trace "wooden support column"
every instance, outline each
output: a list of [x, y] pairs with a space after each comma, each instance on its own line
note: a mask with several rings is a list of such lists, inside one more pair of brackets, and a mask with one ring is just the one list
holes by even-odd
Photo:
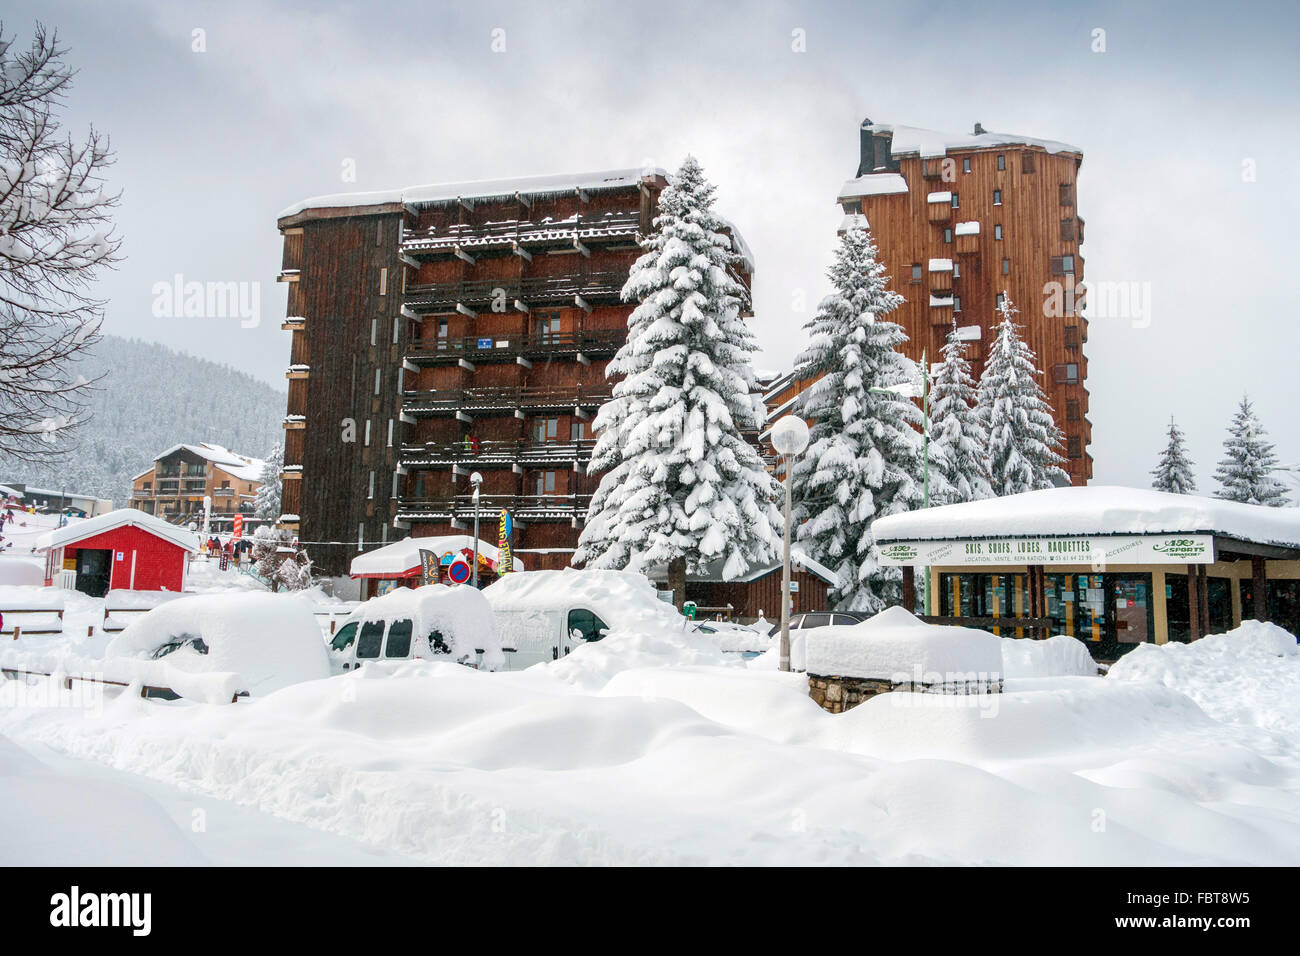
[[[1261, 621], [1267, 620], [1267, 585], [1265, 559], [1260, 556], [1252, 556], [1251, 561], [1252, 596], [1252, 606], [1250, 612], [1254, 619]], [[1243, 608], [1243, 616], [1247, 609]]]
[[1201, 618], [1199, 607], [1199, 599], [1200, 591], [1198, 579], [1198, 565], [1188, 564], [1187, 571], [1189, 632], [1188, 637], [1189, 642], [1199, 639], [1202, 635], [1200, 627]]
[[1197, 565], [1199, 597], [1198, 605], [1201, 617], [1200, 630], [1202, 636], [1209, 633], [1210, 625], [1208, 601], [1208, 574], [1204, 565]]
[[902, 571], [903, 608], [911, 613], [915, 613], [916, 609], [915, 592], [915, 569], [911, 566], [903, 566]]

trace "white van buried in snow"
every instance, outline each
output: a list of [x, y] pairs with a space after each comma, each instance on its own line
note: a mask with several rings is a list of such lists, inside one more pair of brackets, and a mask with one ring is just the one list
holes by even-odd
[[334, 634], [329, 644], [331, 670], [337, 673], [352, 670], [368, 662], [415, 660], [443, 660], [490, 670], [500, 670], [505, 663], [491, 608], [483, 593], [468, 586], [449, 587], [441, 584], [431, 584], [416, 588], [399, 588], [363, 603], [350, 614]]

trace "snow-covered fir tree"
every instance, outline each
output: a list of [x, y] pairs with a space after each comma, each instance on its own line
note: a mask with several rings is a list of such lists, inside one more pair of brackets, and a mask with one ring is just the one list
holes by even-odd
[[1248, 398], [1244, 396], [1229, 427], [1229, 435], [1224, 442], [1225, 456], [1219, 463], [1214, 476], [1222, 487], [1216, 496], [1228, 500], [1276, 507], [1290, 504], [1284, 484], [1273, 474], [1279, 468], [1273, 444], [1265, 440], [1266, 432], [1260, 423]]
[[999, 308], [1002, 319], [997, 328], [996, 338], [980, 381], [978, 402], [980, 415], [988, 429], [988, 454], [990, 483], [995, 494], [1001, 496], [1053, 487], [1057, 481], [1069, 481], [1060, 464], [1066, 460], [1057, 452], [1063, 443], [1063, 434], [1057, 425], [1038, 379], [1041, 373], [1035, 366], [1035, 354], [1020, 337], [1013, 317], [1017, 312], [1005, 290]]
[[930, 387], [930, 498], [932, 504], [950, 504], [992, 497], [988, 463], [988, 434], [986, 425], [978, 411], [978, 387], [966, 355], [966, 345], [958, 338], [955, 321], [942, 352], [942, 361]]
[[836, 572], [831, 597], [838, 608], [874, 613], [901, 600], [901, 572], [881, 565], [870, 527], [876, 518], [916, 508], [922, 503], [920, 411], [909, 399], [893, 393], [872, 391], [912, 381], [916, 367], [896, 349], [908, 339], [901, 326], [885, 318], [903, 302], [902, 296], [887, 289], [888, 279], [868, 229], [855, 227], [845, 231], [828, 274], [835, 290], [820, 303], [813, 319], [805, 325], [811, 341], [795, 362], [809, 376], [821, 376], [801, 394], [797, 413], [812, 422], [808, 452], [795, 462], [792, 473], [798, 541], [809, 557]]
[[757, 428], [765, 415], [750, 362], [757, 345], [739, 312], [747, 292], [727, 269], [738, 260], [720, 218], [713, 212], [714, 190], [694, 158], [689, 155], [660, 197], [654, 234], [643, 242], [644, 253], [633, 266], [622, 293], [624, 300], [639, 303], [628, 318], [629, 336], [606, 370], [609, 376], [623, 376], [593, 422], [598, 437], [588, 473], [603, 473], [573, 560], [592, 568], [638, 568], [666, 564], [678, 604], [682, 602], [686, 573], [720, 559], [723, 578], [735, 579], [751, 566], [771, 561], [777, 553], [781, 523], [775, 504], [778, 486], [740, 430]]
[[1193, 463], [1188, 456], [1183, 433], [1177, 426], [1171, 416], [1168, 434], [1168, 444], [1162, 452], [1157, 468], [1152, 471], [1153, 478], [1152, 487], [1157, 490], [1177, 494], [1190, 494], [1196, 490], [1196, 482], [1192, 471]]
[[283, 468], [283, 444], [276, 443], [265, 461], [260, 477], [261, 483], [255, 498], [254, 513], [257, 518], [272, 521], [278, 520], [281, 514], [282, 484], [281, 472]]

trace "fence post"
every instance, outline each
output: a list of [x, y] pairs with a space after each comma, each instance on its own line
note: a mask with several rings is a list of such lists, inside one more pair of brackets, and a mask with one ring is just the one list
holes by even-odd
[[21, 627], [15, 623], [13, 631], [13, 640], [18, 642], [20, 635]]

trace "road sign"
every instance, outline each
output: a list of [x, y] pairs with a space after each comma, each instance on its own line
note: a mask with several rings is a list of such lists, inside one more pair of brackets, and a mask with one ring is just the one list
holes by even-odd
[[472, 571], [469, 563], [462, 558], [457, 558], [448, 567], [448, 577], [451, 582], [455, 584], [464, 584], [470, 579]]

